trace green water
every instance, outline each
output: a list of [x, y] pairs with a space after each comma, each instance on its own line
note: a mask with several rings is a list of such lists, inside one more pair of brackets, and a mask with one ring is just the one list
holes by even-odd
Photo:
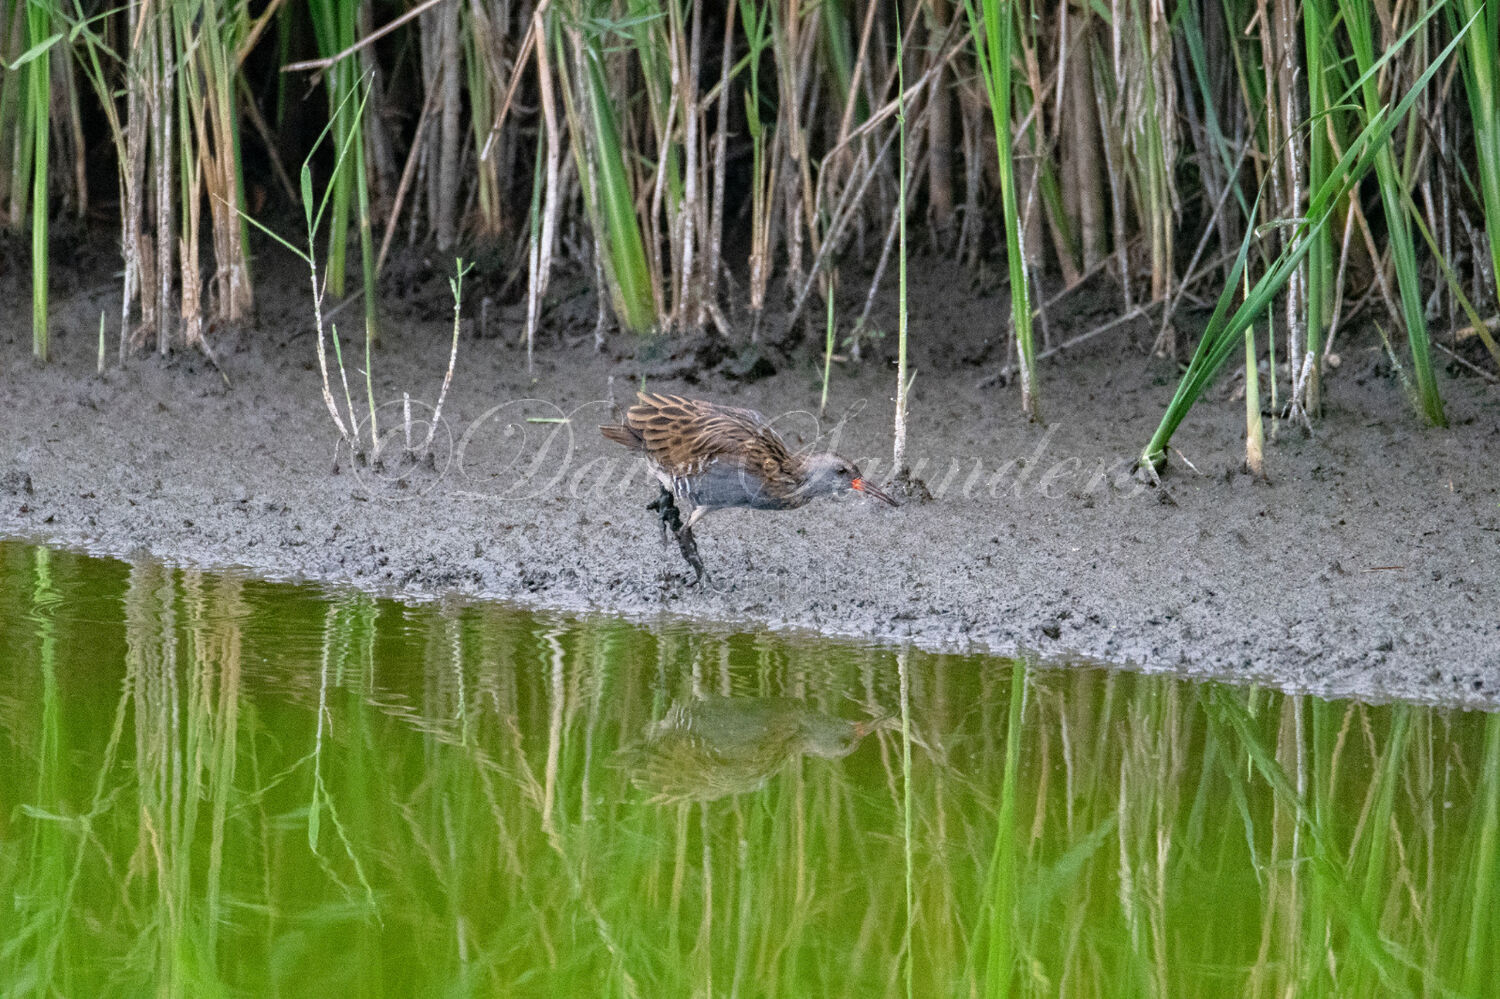
[[0, 996], [953, 996], [1500, 995], [1500, 716], [1407, 706], [1370, 706], [1086, 669], [1031, 670], [1007, 661], [751, 634], [527, 613], [500, 606], [407, 605], [356, 594], [109, 561], [0, 542]]

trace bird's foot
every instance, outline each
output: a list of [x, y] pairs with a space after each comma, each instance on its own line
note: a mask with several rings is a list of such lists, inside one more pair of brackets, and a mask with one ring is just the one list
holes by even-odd
[[672, 492], [663, 486], [658, 497], [645, 507], [658, 513], [664, 544], [669, 536], [675, 539], [684, 558], [695, 573], [694, 583], [708, 585], [708, 576], [699, 553], [691, 527], [684, 523]]
[[671, 491], [663, 487], [658, 498], [646, 505], [646, 509], [658, 512], [661, 526], [663, 544], [667, 541], [669, 531], [674, 536], [679, 535], [683, 529], [683, 522]]

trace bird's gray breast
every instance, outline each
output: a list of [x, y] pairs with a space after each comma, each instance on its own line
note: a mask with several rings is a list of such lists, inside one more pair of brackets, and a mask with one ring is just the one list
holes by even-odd
[[712, 508], [723, 507], [746, 507], [758, 509], [775, 509], [788, 505], [785, 497], [776, 496], [770, 489], [764, 477], [736, 462], [713, 459], [706, 463], [703, 468], [694, 474], [675, 477], [670, 487], [677, 496], [696, 506]]

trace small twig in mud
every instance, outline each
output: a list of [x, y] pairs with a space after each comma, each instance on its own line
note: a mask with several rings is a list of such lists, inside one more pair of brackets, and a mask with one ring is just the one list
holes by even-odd
[[[219, 374], [225, 385], [226, 389], [232, 389], [233, 385], [227, 373], [217, 358], [209, 344], [206, 336], [200, 336], [196, 341], [196, 345]], [[103, 350], [102, 321], [101, 323], [100, 352], [99, 356], [101, 373], [103, 365]]]
[[352, 304], [359, 301], [363, 296], [363, 288], [358, 288], [350, 292], [349, 295], [326, 311], [323, 317], [325, 322], [329, 322]]
[[1500, 383], [1500, 378], [1467, 360], [1445, 345], [1434, 340], [1431, 344], [1447, 354], [1457, 363], [1473, 372], [1492, 384]]
[[1169, 449], [1190, 469], [1197, 475], [1201, 476], [1204, 474], [1177, 448], [1173, 446]]

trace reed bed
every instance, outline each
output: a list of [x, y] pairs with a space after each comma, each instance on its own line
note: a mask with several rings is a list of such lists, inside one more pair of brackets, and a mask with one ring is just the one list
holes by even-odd
[[[992, 376], [1018, 381], [1020, 406], [1038, 414], [1037, 363], [1064, 347], [1122, 327], [1120, 320], [1054, 342], [1046, 313], [1082, 284], [1108, 281], [1161, 355], [1188, 360], [1179, 391], [1141, 455], [1145, 467], [1161, 466], [1174, 428], [1243, 345], [1249, 366], [1266, 362], [1273, 413], [1310, 424], [1319, 415], [1322, 375], [1351, 329], [1387, 338], [1422, 419], [1445, 422], [1438, 370], [1445, 363], [1476, 377], [1500, 377], [1494, 332], [1500, 253], [1500, 148], [1493, 101], [1500, 64], [1494, 7], [1471, 0], [1426, 0], [1387, 8], [1346, 0], [1236, 0], [1208, 5], [1126, 0], [1089, 4], [1000, 0], [882, 0], [705, 4], [669, 0], [428, 0], [401, 9], [358, 4], [194, 0], [109, 6], [74, 0], [0, 0], [0, 225], [32, 235], [33, 353], [47, 358], [49, 225], [104, 203], [122, 246], [122, 303], [112, 331], [122, 360], [135, 348], [212, 350], [209, 330], [254, 308], [254, 268], [245, 214], [274, 225], [302, 198], [284, 164], [303, 159], [326, 124], [342, 157], [314, 157], [315, 190], [329, 192], [325, 281], [332, 297], [363, 294], [365, 339], [378, 339], [382, 275], [393, 244], [484, 260], [489, 297], [525, 303], [527, 350], [544, 327], [553, 278], [566, 271], [592, 286], [600, 306], [597, 336], [715, 332], [743, 345], [775, 329], [778, 346], [823, 339], [827, 306], [841, 347], [857, 360], [869, 338], [873, 297], [910, 247], [1008, 275], [1011, 307], [1000, 333], [1011, 347]], [[358, 245], [359, 275], [346, 287], [346, 251]]]

